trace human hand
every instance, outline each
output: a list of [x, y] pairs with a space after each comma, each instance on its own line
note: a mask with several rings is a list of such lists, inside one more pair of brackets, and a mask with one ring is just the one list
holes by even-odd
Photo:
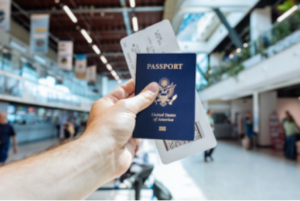
[[131, 80], [121, 86], [105, 97], [95, 102], [92, 107], [87, 124], [87, 127], [83, 137], [90, 137], [92, 138], [91, 142], [99, 149], [102, 154], [109, 158], [108, 163], [110, 163], [113, 178], [121, 175], [128, 169], [131, 164], [136, 151], [140, 141], [131, 137], [135, 126], [136, 118], [136, 114], [143, 110], [151, 105], [157, 96], [159, 89], [158, 83], [151, 83], [138, 95], [134, 97], [135, 87], [134, 82]]

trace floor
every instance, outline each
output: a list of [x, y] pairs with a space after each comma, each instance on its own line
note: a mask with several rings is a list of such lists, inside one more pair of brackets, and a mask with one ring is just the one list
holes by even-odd
[[[183, 160], [167, 165], [161, 164], [154, 145], [152, 141], [145, 141], [143, 146], [147, 147], [151, 163], [155, 164], [155, 167], [152, 178], [161, 181], [171, 192], [175, 199], [183, 199], [187, 200], [198, 199], [208, 200], [217, 199], [237, 199], [241, 200], [258, 199], [300, 199], [300, 193], [299, 186], [300, 180], [300, 160], [297, 162], [286, 160], [282, 154], [268, 149], [259, 149], [248, 151], [244, 150], [238, 143], [229, 141], [219, 141], [218, 145], [213, 155], [214, 161], [205, 163], [203, 157], [202, 153], [191, 156]], [[21, 159], [37, 153], [58, 143], [56, 140], [51, 140], [32, 144], [20, 146], [18, 155], [10, 154], [9, 162]], [[134, 199], [134, 192], [131, 190], [101, 190], [92, 194], [88, 199], [115, 199], [119, 200], [130, 199]], [[149, 200], [152, 196], [152, 190], [142, 190], [142, 199]], [[113, 182], [110, 182], [106, 187], [113, 186]]]
[[10, 149], [9, 156], [6, 163], [12, 163], [19, 160], [24, 159], [30, 156], [37, 154], [46, 150], [52, 147], [53, 146], [55, 146], [60, 143], [58, 139], [48, 139], [50, 140], [45, 140], [27, 144], [22, 144], [18, 146], [18, 153], [16, 154], [14, 154], [12, 149]]

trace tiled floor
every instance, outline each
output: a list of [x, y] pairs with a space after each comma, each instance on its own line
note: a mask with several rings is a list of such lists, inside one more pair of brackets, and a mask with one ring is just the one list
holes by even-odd
[[[218, 199], [238, 199], [242, 200], [249, 199], [300, 199], [300, 163], [284, 159], [282, 153], [274, 152], [268, 149], [263, 149], [247, 151], [241, 148], [239, 144], [235, 142], [225, 141], [220, 141], [213, 155], [215, 161], [205, 163], [203, 159], [203, 153], [198, 154], [166, 166], [160, 163], [154, 147], [149, 142], [151, 162], [155, 164], [154, 175], [155, 179], [162, 181], [169, 189], [175, 199], [201, 199], [205, 200]], [[104, 198], [115, 199], [132, 199], [134, 194], [129, 191], [120, 193], [119, 191], [105, 192], [100, 191], [92, 195], [89, 199], [100, 199]], [[152, 194], [147, 191], [142, 191], [142, 199], [150, 199]]]
[[58, 144], [60, 140], [56, 139], [51, 139], [49, 140], [40, 141], [36, 142], [27, 144], [19, 145], [18, 148], [18, 153], [16, 154], [14, 154], [12, 149], [10, 149], [9, 156], [7, 162], [8, 163], [12, 163], [12, 162], [20, 160], [41, 152], [48, 149], [53, 146]]
[[[242, 149], [240, 145], [234, 142], [226, 141], [220, 141], [213, 155], [215, 161], [206, 163], [203, 160], [203, 154], [201, 153], [168, 165], [161, 164], [156, 151], [155, 147], [151, 141], [145, 141], [144, 146], [147, 148], [151, 162], [155, 164], [154, 175], [155, 179], [159, 180], [167, 186], [175, 199], [238, 199], [242, 200], [247, 199], [300, 199], [300, 163], [284, 159], [283, 154], [266, 149], [247, 151]], [[49, 141], [41, 142], [20, 147], [18, 155], [14, 156], [11, 153], [9, 160], [11, 161], [20, 159], [47, 148], [57, 143], [57, 141]], [[120, 190], [116, 191], [98, 191], [91, 195], [88, 199], [115, 199], [119, 200], [130, 199], [134, 199], [134, 192], [130, 190]], [[152, 194], [151, 190], [142, 190], [142, 199], [151, 199]]]

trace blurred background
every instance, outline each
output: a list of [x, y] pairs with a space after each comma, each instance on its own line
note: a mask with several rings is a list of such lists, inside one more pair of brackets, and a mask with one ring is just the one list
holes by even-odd
[[[299, 131], [300, 119], [300, 15], [299, 0], [168, 0], [0, 0], [0, 113], [1, 165], [6, 165], [53, 148], [76, 138], [84, 132], [90, 109], [94, 101], [106, 95], [114, 89], [131, 78], [120, 44], [121, 39], [165, 19], [171, 22], [182, 52], [197, 54], [197, 74], [196, 87], [219, 145], [213, 150], [197, 154], [168, 165], [162, 165], [153, 141], [144, 140], [129, 170], [121, 177], [110, 182], [91, 195], [88, 199], [204, 199], [299, 199], [300, 164], [298, 158], [300, 151]], [[10, 132], [3, 132], [8, 125], [14, 129]]]

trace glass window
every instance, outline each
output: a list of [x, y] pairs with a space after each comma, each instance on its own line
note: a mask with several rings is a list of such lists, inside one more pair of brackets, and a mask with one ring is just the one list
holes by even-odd
[[28, 80], [36, 82], [38, 80], [38, 76], [36, 71], [34, 67], [29, 63], [23, 63], [23, 66], [22, 77]]

